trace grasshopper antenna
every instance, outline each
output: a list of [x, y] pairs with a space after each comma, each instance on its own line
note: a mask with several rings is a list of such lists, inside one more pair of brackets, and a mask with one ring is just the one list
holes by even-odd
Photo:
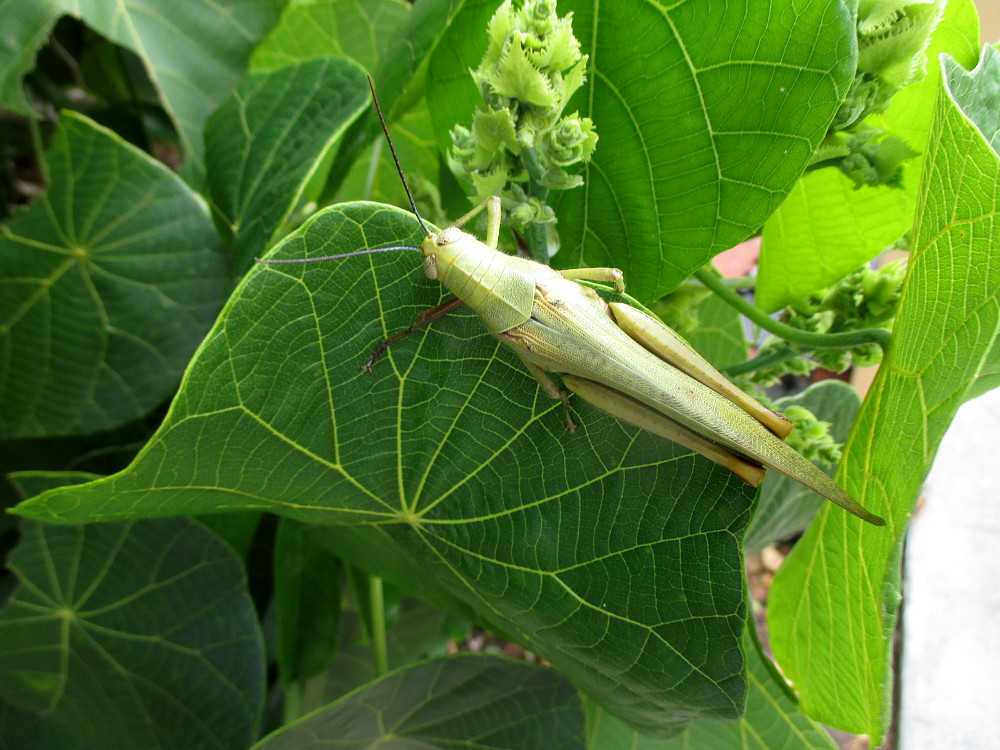
[[405, 177], [392, 141], [387, 128], [386, 122], [383, 116], [375, 90], [371, 76], [367, 75], [368, 81], [372, 95], [375, 108], [381, 125], [391, 152], [397, 170], [413, 211], [425, 234], [429, 235], [432, 234], [424, 223], [418, 211], [413, 197]]
[[255, 262], [263, 264], [304, 263], [330, 260], [343, 258], [366, 254], [402, 250], [421, 252], [420, 248], [409, 246], [391, 246], [391, 247], [367, 249], [345, 253], [307, 258], [277, 258], [273, 259], [259, 258], [255, 258]]

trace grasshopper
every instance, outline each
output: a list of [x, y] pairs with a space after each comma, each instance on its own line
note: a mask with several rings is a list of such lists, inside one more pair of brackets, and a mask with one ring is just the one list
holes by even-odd
[[[575, 430], [567, 395], [550, 376], [555, 373], [567, 389], [602, 411], [695, 451], [725, 467], [753, 486], [759, 485], [769, 467], [797, 481], [871, 524], [882, 526], [886, 521], [865, 509], [825, 473], [782, 441], [793, 427], [785, 417], [762, 406], [730, 382], [662, 322], [627, 304], [606, 301], [578, 279], [610, 283], [618, 294], [625, 290], [622, 272], [614, 268], [587, 268], [560, 270], [498, 250], [501, 217], [500, 198], [492, 197], [440, 232], [432, 232], [421, 220], [390, 139], [390, 149], [414, 212], [426, 235], [421, 245], [425, 274], [445, 285], [458, 299], [423, 314], [413, 326], [381, 343], [362, 369], [368, 370], [391, 343], [464, 303], [476, 313], [489, 332], [511, 347], [547, 395], [563, 401], [568, 429]], [[485, 209], [488, 215], [485, 243], [460, 228]], [[275, 260], [268, 262], [298, 262], [324, 260], [362, 253], [405, 248], [381, 248], [320, 258]], [[388, 140], [388, 133], [376, 98], [375, 104]]]

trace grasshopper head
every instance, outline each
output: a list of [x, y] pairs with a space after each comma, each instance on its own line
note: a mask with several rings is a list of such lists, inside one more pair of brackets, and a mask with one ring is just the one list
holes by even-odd
[[439, 279], [439, 263], [445, 266], [449, 265], [455, 258], [462, 238], [466, 234], [456, 227], [449, 227], [438, 233], [429, 233], [421, 244], [421, 251], [424, 257], [424, 270], [428, 278], [435, 280]]

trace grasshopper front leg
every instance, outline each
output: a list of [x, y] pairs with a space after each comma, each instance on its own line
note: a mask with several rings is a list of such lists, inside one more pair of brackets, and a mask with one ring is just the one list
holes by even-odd
[[608, 267], [595, 267], [593, 268], [561, 269], [558, 272], [563, 278], [572, 280], [581, 279], [604, 282], [613, 284], [616, 293], [621, 294], [625, 292], [625, 285], [623, 273], [620, 269]]
[[360, 370], [371, 374], [373, 364], [383, 355], [390, 345], [421, 328], [431, 324], [463, 305], [463, 301], [458, 298], [454, 298], [421, 313], [413, 323], [405, 329], [396, 333], [379, 343]]

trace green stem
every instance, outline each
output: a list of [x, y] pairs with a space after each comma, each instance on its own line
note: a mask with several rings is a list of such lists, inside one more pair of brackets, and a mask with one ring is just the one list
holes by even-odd
[[746, 300], [704, 267], [695, 272], [694, 276], [717, 295], [737, 310], [763, 329], [789, 342], [813, 349], [822, 348], [849, 348], [875, 342], [885, 353], [892, 338], [888, 329], [872, 328], [840, 333], [818, 333], [801, 330], [775, 320]]
[[34, 117], [29, 116], [27, 119], [29, 130], [34, 151], [35, 160], [38, 166], [46, 191], [50, 185], [50, 177], [46, 158], [44, 140], [42, 136], [39, 121]]
[[731, 366], [720, 368], [720, 371], [728, 377], [733, 377], [751, 372], [777, 364], [800, 356], [800, 353], [796, 351], [781, 351], [759, 356]]
[[381, 577], [371, 576], [369, 590], [370, 602], [370, 612], [375, 665], [378, 676], [382, 676], [388, 673], [388, 663], [383, 588], [383, 583]]
[[283, 714], [284, 720], [283, 724], [289, 724], [299, 718], [302, 702], [302, 688], [300, 682], [294, 681], [284, 686]]
[[[543, 205], [548, 197], [549, 189], [542, 184], [542, 170], [537, 158], [537, 154], [533, 148], [526, 148], [521, 151], [521, 158], [529, 177], [527, 195], [538, 199]], [[544, 264], [548, 264], [550, 260], [547, 233], [545, 225], [540, 223], [535, 223], [528, 226], [522, 234], [528, 246], [532, 259]]]
[[[757, 282], [757, 278], [753, 276], [742, 276], [738, 277], [724, 277], [717, 280], [731, 288], [740, 289], [754, 288]], [[691, 279], [687, 279], [679, 285], [678, 289], [682, 289], [686, 287], [702, 289], [705, 285], [698, 281]]]

